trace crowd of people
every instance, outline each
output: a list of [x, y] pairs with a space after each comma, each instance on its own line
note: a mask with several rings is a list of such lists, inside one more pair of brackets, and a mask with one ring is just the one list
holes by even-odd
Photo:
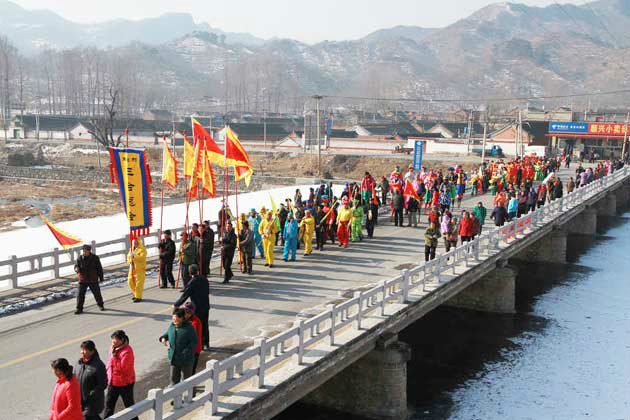
[[[571, 165], [568, 158], [541, 158], [529, 156], [509, 161], [492, 161], [467, 172], [459, 165], [443, 170], [423, 167], [419, 172], [410, 166], [404, 174], [399, 167], [378, 181], [367, 171], [361, 182], [346, 183], [337, 196], [331, 182], [310, 189], [305, 197], [299, 189], [278, 207], [253, 209], [235, 217], [227, 205], [223, 205], [218, 215], [218, 232], [214, 231], [209, 221], [193, 225], [182, 234], [178, 250], [170, 230], [164, 231], [159, 250], [161, 288], [175, 287], [181, 276], [183, 285], [181, 296], [174, 302], [171, 323], [158, 341], [167, 347], [167, 357], [171, 368], [170, 381], [172, 385], [195, 374], [202, 350], [209, 351], [209, 285], [210, 265], [217, 235], [224, 283], [228, 283], [234, 275], [232, 268], [236, 255], [242, 274], [253, 275], [253, 259], [264, 259], [265, 267], [274, 268], [277, 246], [282, 248], [281, 258], [286, 264], [297, 260], [297, 249], [304, 248], [303, 257], [308, 258], [314, 251], [323, 252], [328, 243], [342, 247], [374, 237], [375, 228], [379, 223], [379, 208], [387, 208], [394, 227], [405, 227], [417, 228], [425, 216], [428, 226], [424, 232], [424, 261], [434, 259], [441, 238], [446, 252], [460, 244], [474, 240], [482, 231], [489, 216], [497, 227], [623, 167], [623, 161], [610, 160], [585, 169], [580, 163], [572, 176], [564, 182], [558, 174], [561, 167]], [[134, 403], [133, 389], [135, 383], [134, 354], [125, 331], [112, 332], [107, 363], [102, 362], [93, 341], [84, 341], [79, 348], [81, 356], [74, 369], [66, 359], [54, 360], [52, 367], [58, 379], [51, 404], [51, 420], [91, 420], [112, 415], [119, 396], [127, 408]], [[89, 245], [85, 245], [75, 267], [79, 281], [76, 314], [82, 313], [87, 289], [91, 289], [100, 310], [106, 310], [98, 283], [103, 280], [103, 270], [99, 257], [93, 254]], [[134, 303], [141, 303], [147, 264], [147, 253], [142, 238], [133, 241], [127, 256], [129, 267], [128, 282]], [[481, 200], [472, 208], [460, 208], [466, 192], [473, 197], [492, 195], [494, 207], [490, 213]], [[177, 278], [172, 272], [176, 259], [179, 265]]]

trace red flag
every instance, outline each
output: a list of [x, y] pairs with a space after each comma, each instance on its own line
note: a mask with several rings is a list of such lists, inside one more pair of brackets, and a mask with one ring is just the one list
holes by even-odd
[[83, 242], [78, 238], [74, 236], [63, 231], [55, 226], [42, 215], [40, 216], [62, 248], [66, 250]]
[[[221, 167], [225, 166], [224, 154], [212, 137], [200, 123], [196, 119], [192, 118], [193, 131], [195, 143], [200, 142], [201, 144], [200, 150], [205, 150], [207, 158], [209, 161]], [[202, 164], [200, 160], [198, 164]]]
[[419, 203], [421, 203], [421, 200], [416, 191], [412, 183], [407, 179], [405, 185], [405, 187], [403, 195], [405, 197], [409, 197], [414, 199]]
[[237, 136], [231, 129], [230, 127], [226, 127], [226, 142], [225, 146], [226, 150], [226, 157], [227, 163], [235, 168], [236, 182], [244, 178], [247, 185], [249, 185], [253, 171], [254, 173], [253, 167], [247, 153], [244, 149]]

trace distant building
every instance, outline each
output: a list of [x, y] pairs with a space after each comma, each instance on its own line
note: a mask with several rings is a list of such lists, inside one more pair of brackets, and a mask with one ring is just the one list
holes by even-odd
[[[441, 122], [436, 124], [427, 131], [429, 133], [441, 134], [445, 138], [465, 138], [469, 137], [468, 131], [469, 123], [459, 122], [460, 123], [446, 122]], [[476, 123], [472, 123], [472, 135], [483, 132], [483, 125]]]
[[157, 110], [149, 110], [144, 112], [143, 119], [151, 121], [173, 121], [175, 115], [171, 112], [166, 110]]

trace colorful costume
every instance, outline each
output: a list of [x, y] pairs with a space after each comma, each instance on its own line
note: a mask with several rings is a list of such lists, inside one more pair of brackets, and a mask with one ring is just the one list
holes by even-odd
[[259, 228], [259, 232], [262, 236], [264, 255], [266, 259], [267, 265], [271, 266], [274, 261], [274, 248], [276, 241], [276, 235], [278, 231], [277, 226], [276, 220], [272, 218], [271, 220], [265, 219], [261, 222]]
[[339, 210], [337, 218], [338, 222], [337, 237], [338, 237], [339, 245], [347, 247], [348, 245], [349, 235], [350, 223], [352, 219], [353, 210], [347, 207], [348, 200], [344, 199], [344, 207]]
[[286, 222], [284, 227], [283, 234], [285, 241], [283, 256], [283, 261], [288, 261], [289, 257], [292, 261], [296, 261], [296, 254], [298, 238], [299, 227], [297, 221], [293, 217], [289, 217]]
[[252, 258], [255, 258], [256, 254], [256, 250], [257, 248], [262, 259], [264, 257], [264, 252], [262, 242], [262, 236], [259, 231], [260, 224], [262, 220], [261, 216], [257, 213], [254, 217], [250, 215], [249, 219], [249, 223], [252, 230], [254, 234], [254, 246], [252, 252]]
[[364, 217], [364, 211], [362, 206], [360, 206], [358, 200], [354, 200], [354, 207], [352, 211], [352, 226], [351, 224], [352, 232], [352, 242], [355, 242], [361, 239], [362, 241], [362, 225]]
[[305, 255], [310, 255], [312, 251], [312, 244], [313, 236], [315, 228], [315, 219], [311, 215], [308, 210], [305, 216], [300, 223], [300, 227], [304, 227], [304, 237], [305, 251]]
[[146, 273], [146, 262], [147, 252], [142, 240], [142, 238], [137, 238], [133, 248], [129, 252], [127, 256], [127, 261], [130, 266], [128, 277], [128, 285], [135, 299], [142, 299], [144, 289], [144, 285]]

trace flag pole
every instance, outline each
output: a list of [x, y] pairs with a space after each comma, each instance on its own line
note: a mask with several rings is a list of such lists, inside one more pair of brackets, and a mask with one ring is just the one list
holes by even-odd
[[[236, 221], [237, 233], [236, 231], [237, 239], [237, 245], [239, 256], [239, 266], [242, 272], [243, 264], [243, 256], [240, 250], [240, 232], [238, 228], [240, 220], [240, 216], [238, 204], [238, 182], [236, 174], [236, 168], [235, 170], [235, 174], [234, 178], [235, 182], [235, 194], [236, 206], [235, 204], [236, 212]], [[227, 138], [226, 140], [226, 147], [227, 145]], [[241, 228], [242, 230], [242, 225]]]
[[125, 130], [126, 142], [126, 146], [128, 149], [129, 145], [129, 140], [128, 131], [129, 133], [128, 126]]
[[[227, 201], [229, 184], [228, 183], [227, 153], [227, 131], [228, 127], [225, 121], [225, 115], [224, 117], [224, 125], [225, 129], [224, 144], [224, 161], [223, 194], [223, 201], [221, 211], [221, 229], [220, 236], [222, 242], [223, 240], [224, 234], [227, 215]], [[219, 274], [222, 275], [223, 270], [222, 263], [219, 266]], [[223, 242], [222, 245], [223, 248]]]
[[[164, 169], [166, 149], [166, 136], [164, 136], [163, 141], [164, 141], [163, 150], [162, 172], [161, 191], [161, 203], [160, 220], [159, 237], [158, 252], [162, 243], [163, 222], [164, 202]], [[158, 287], [160, 286], [160, 278], [162, 271], [162, 260], [160, 257], [159, 262]]]

